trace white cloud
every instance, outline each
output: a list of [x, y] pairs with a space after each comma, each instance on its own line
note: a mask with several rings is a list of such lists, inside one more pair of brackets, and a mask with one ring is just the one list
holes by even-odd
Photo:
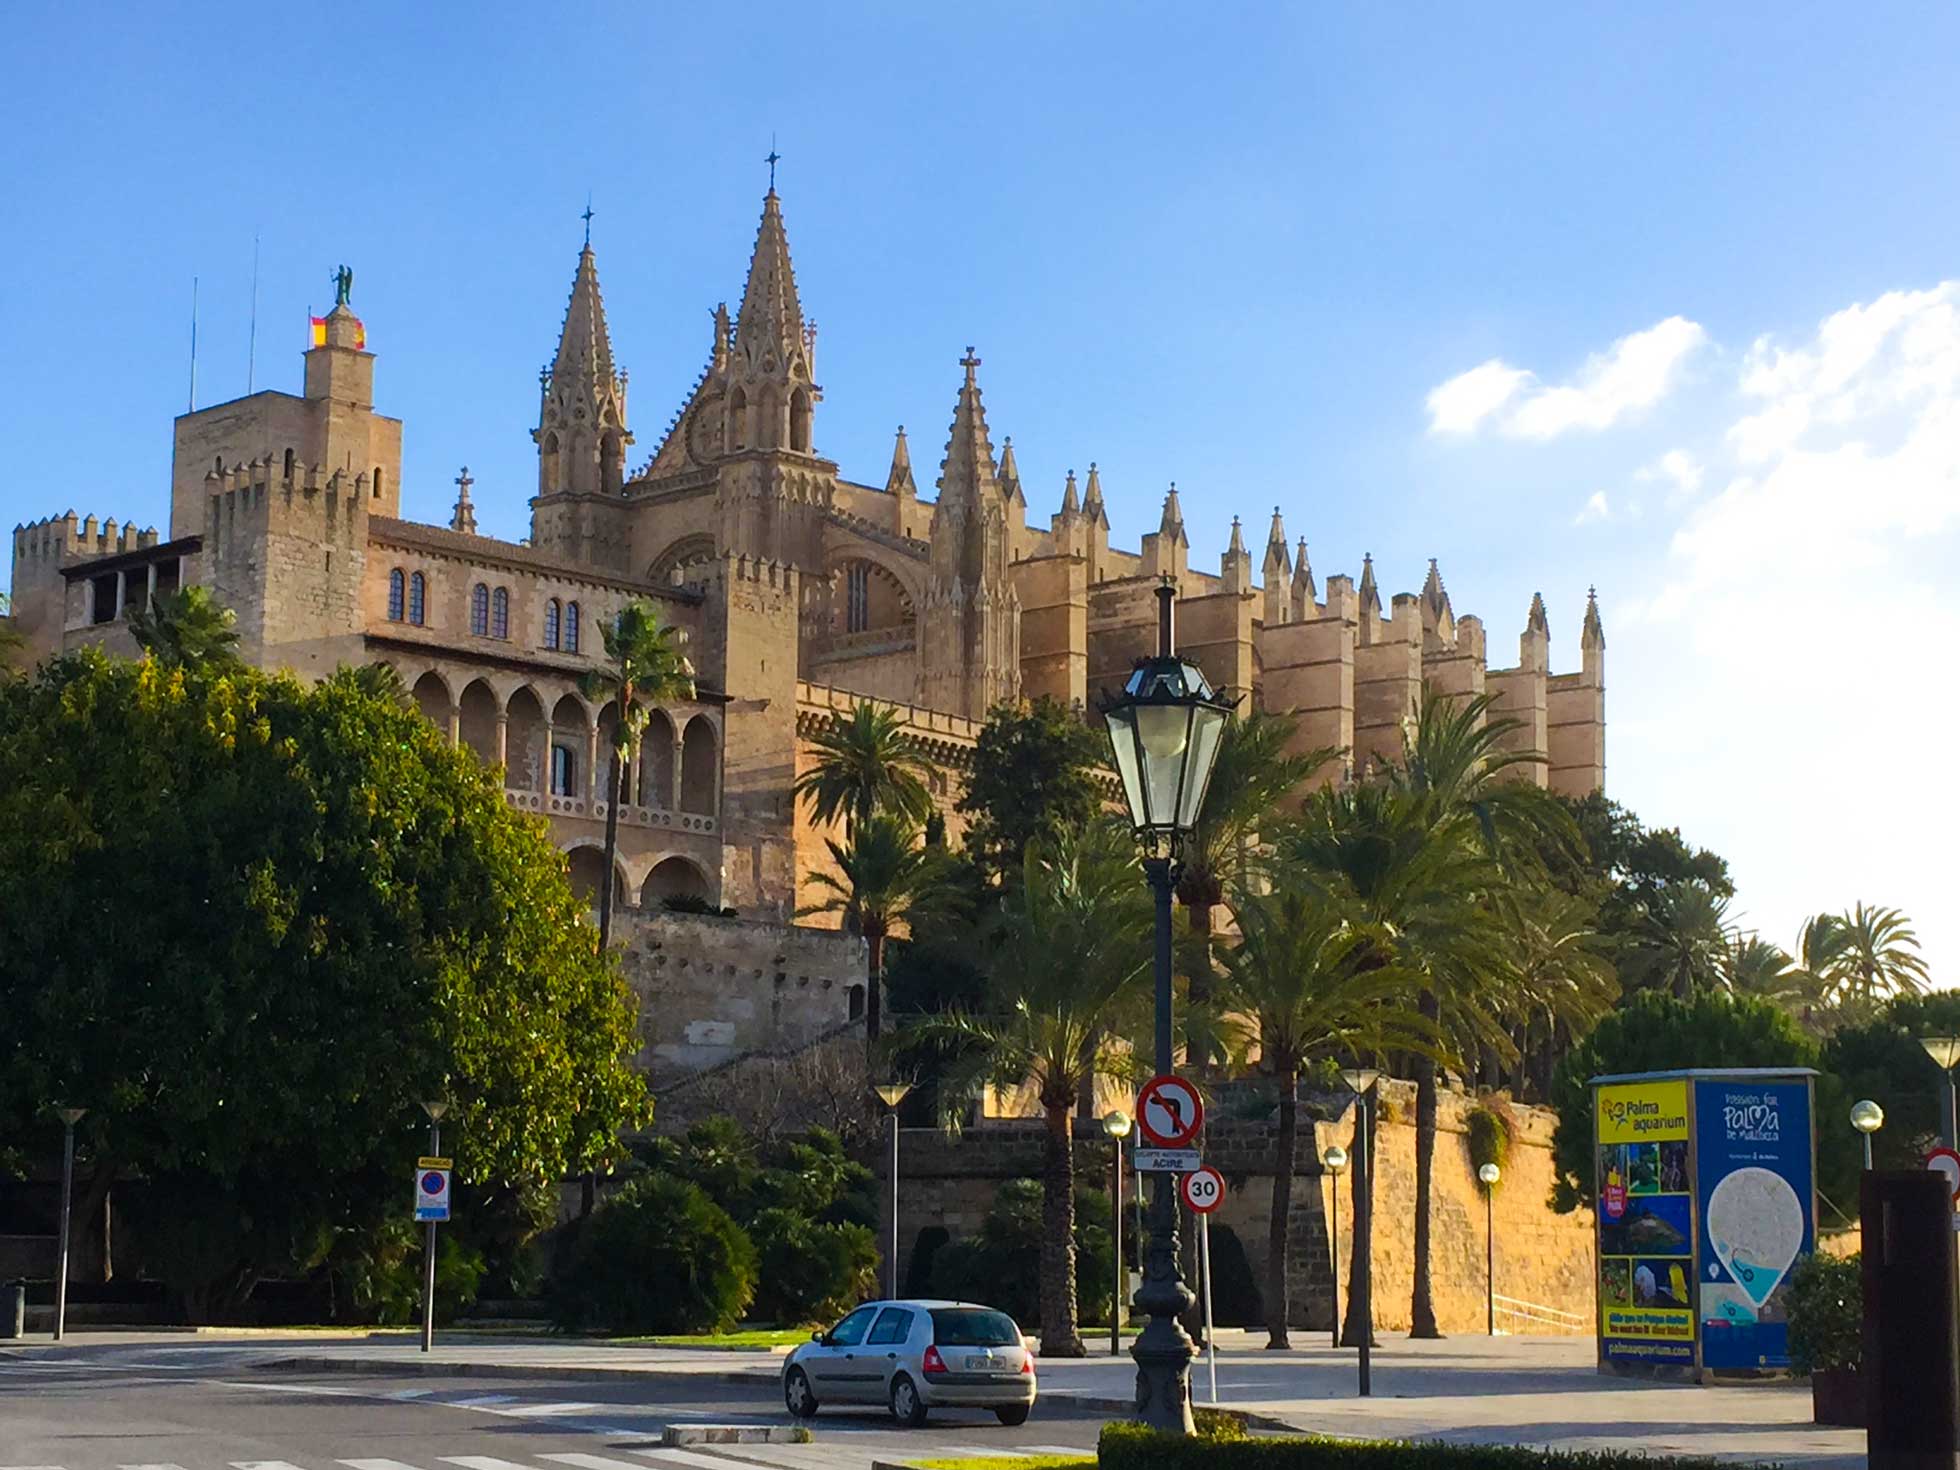
[[1666, 397], [1679, 382], [1688, 361], [1709, 340], [1702, 326], [1677, 315], [1617, 340], [1607, 351], [1591, 356], [1569, 384], [1546, 385], [1528, 370], [1514, 368], [1496, 357], [1436, 387], [1427, 397], [1431, 434], [1469, 434], [1489, 422], [1504, 436], [1544, 442], [1576, 430], [1599, 431], [1653, 406]]
[[1608, 520], [1612, 515], [1606, 491], [1598, 490], [1591, 495], [1573, 521], [1573, 525], [1584, 525], [1592, 522]]
[[[1835, 313], [1796, 346], [1760, 338], [1742, 363], [1728, 425], [1700, 462], [1686, 450], [1670, 451], [1632, 476], [1674, 485], [1683, 514], [1660, 560], [1608, 614], [1619, 629], [1615, 709], [1628, 719], [1615, 744], [1612, 789], [1646, 818], [1674, 825], [1730, 858], [1739, 885], [1738, 910], [1786, 946], [1804, 914], [1863, 901], [1900, 905], [1914, 918], [1932, 961], [1960, 961], [1960, 923], [1951, 918], [1942, 879], [1950, 833], [1960, 821], [1960, 789], [1937, 777], [1960, 714], [1960, 688], [1940, 673], [1960, 638], [1960, 592], [1946, 570], [1960, 522], [1960, 281], [1922, 292], [1894, 292]], [[1714, 492], [1686, 503], [1704, 477]]]

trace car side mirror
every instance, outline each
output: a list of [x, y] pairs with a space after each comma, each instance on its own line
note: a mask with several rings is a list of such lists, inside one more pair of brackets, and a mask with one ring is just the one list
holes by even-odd
[[811, 1338], [812, 1342], [822, 1345], [827, 1343], [827, 1334], [821, 1330], [814, 1330], [811, 1334]]

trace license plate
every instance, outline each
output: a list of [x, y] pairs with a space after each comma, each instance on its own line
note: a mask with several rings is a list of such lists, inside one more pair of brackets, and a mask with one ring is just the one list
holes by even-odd
[[996, 1367], [996, 1360], [990, 1355], [973, 1355], [967, 1357], [965, 1365], [968, 1370], [986, 1370]]

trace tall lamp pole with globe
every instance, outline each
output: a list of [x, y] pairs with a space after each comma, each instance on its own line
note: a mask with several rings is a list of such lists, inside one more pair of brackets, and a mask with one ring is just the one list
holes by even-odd
[[1494, 1293], [1494, 1239], [1492, 1202], [1495, 1188], [1501, 1177], [1501, 1168], [1495, 1161], [1482, 1164], [1478, 1171], [1478, 1179], [1482, 1185], [1486, 1204], [1487, 1336], [1495, 1336]]
[[1335, 1180], [1331, 1192], [1331, 1207], [1332, 1311], [1331, 1344], [1335, 1349], [1340, 1346], [1341, 1317], [1340, 1312], [1340, 1274], [1339, 1187], [1340, 1177], [1348, 1165], [1348, 1153], [1338, 1145], [1331, 1145], [1322, 1153], [1321, 1160], [1324, 1168]]
[[1119, 1355], [1121, 1348], [1121, 1330], [1126, 1308], [1127, 1271], [1123, 1246], [1123, 1141], [1132, 1129], [1131, 1119], [1120, 1110], [1111, 1110], [1100, 1119], [1104, 1132], [1113, 1141], [1113, 1166], [1112, 1221], [1116, 1264], [1111, 1325], [1111, 1355]]
[[54, 1111], [64, 1125], [64, 1144], [60, 1203], [56, 1297], [53, 1339], [59, 1341], [63, 1339], [65, 1330], [65, 1312], [68, 1283], [75, 1126], [86, 1114], [86, 1108], [60, 1107]]
[[899, 1136], [900, 1130], [899, 1105], [911, 1090], [911, 1083], [895, 1081], [875, 1086], [874, 1090], [891, 1113], [892, 1135], [889, 1168], [891, 1215], [888, 1268], [888, 1299], [897, 1299], [899, 1295], [898, 1265], [900, 1240], [899, 1219]]
[[[1142, 864], [1155, 899], [1155, 1071], [1170, 1074], [1175, 1062], [1172, 1005], [1172, 897], [1182, 849], [1198, 821], [1227, 723], [1237, 702], [1215, 694], [1199, 668], [1174, 652], [1174, 587], [1168, 577], [1158, 587], [1158, 652], [1138, 661], [1120, 696], [1104, 703], [1102, 711], [1135, 834], [1143, 851]], [[1195, 1431], [1190, 1397], [1191, 1340], [1177, 1319], [1190, 1309], [1195, 1297], [1179, 1277], [1176, 1181], [1172, 1174], [1156, 1174], [1150, 1208], [1150, 1239], [1137, 1303], [1151, 1316], [1130, 1354], [1137, 1363], [1136, 1417], [1157, 1430], [1189, 1435]]]
[[1960, 1147], [1960, 1096], [1957, 1096], [1953, 1069], [1960, 1060], [1960, 1037], [1948, 1036], [1920, 1037], [1922, 1047], [1946, 1075], [1949, 1086], [1949, 1094], [1944, 1141], [1948, 1147]]
[[1862, 1135], [1865, 1171], [1873, 1169], [1873, 1151], [1872, 1136], [1884, 1123], [1884, 1113], [1882, 1107], [1874, 1101], [1867, 1099], [1853, 1103], [1849, 1116], [1852, 1127]]

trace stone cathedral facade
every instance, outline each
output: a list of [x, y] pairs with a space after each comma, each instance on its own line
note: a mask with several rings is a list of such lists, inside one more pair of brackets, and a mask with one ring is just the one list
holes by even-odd
[[1494, 695], [1556, 791], [1597, 790], [1604, 777], [1604, 639], [1595, 605], [1584, 609], [1581, 668], [1552, 673], [1546, 608], [1532, 597], [1512, 663], [1491, 666], [1483, 620], [1455, 612], [1434, 561], [1419, 592], [1383, 597], [1373, 565], [1318, 577], [1275, 509], [1261, 545], [1235, 519], [1217, 572], [1194, 569], [1176, 486], [1138, 550], [1112, 547], [1098, 468], [1035, 496], [1056, 508], [1032, 519], [1010, 437], [994, 444], [972, 348], [957, 361], [950, 427], [936, 471], [918, 470], [902, 428], [882, 479], [853, 480], [823, 454], [816, 335], [803, 314], [778, 195], [769, 190], [738, 310], [718, 309], [702, 373], [650, 454], [634, 435], [626, 374], [615, 361], [590, 242], [579, 255], [557, 353], [540, 378], [531, 538], [519, 544], [477, 535], [466, 470], [447, 526], [401, 518], [401, 421], [376, 411], [375, 358], [349, 305], [337, 304], [306, 358], [301, 392], [266, 391], [182, 415], [175, 425], [168, 534], [71, 512], [14, 530], [13, 619], [37, 653], [97, 640], [128, 646], [123, 613], [159, 591], [199, 581], [235, 611], [247, 659], [317, 677], [340, 663], [392, 662], [433, 722], [502, 769], [510, 803], [547, 819], [579, 885], [602, 883], [610, 717], [578, 696], [577, 677], [601, 651], [599, 628], [626, 599], [647, 598], [686, 633], [700, 680], [697, 700], [658, 711], [621, 801], [617, 891], [651, 913], [672, 895], [700, 896], [775, 930], [736, 979], [795, 985], [783, 961], [789, 923], [824, 847], [790, 794], [812, 726], [864, 697], [894, 704], [936, 767], [935, 792], [949, 809], [982, 719], [998, 703], [1045, 695], [1088, 709], [1154, 646], [1153, 590], [1164, 577], [1178, 584], [1180, 645], [1212, 679], [1264, 708], [1297, 713], [1303, 745], [1345, 747], [1357, 762], [1394, 753], [1422, 687]]

